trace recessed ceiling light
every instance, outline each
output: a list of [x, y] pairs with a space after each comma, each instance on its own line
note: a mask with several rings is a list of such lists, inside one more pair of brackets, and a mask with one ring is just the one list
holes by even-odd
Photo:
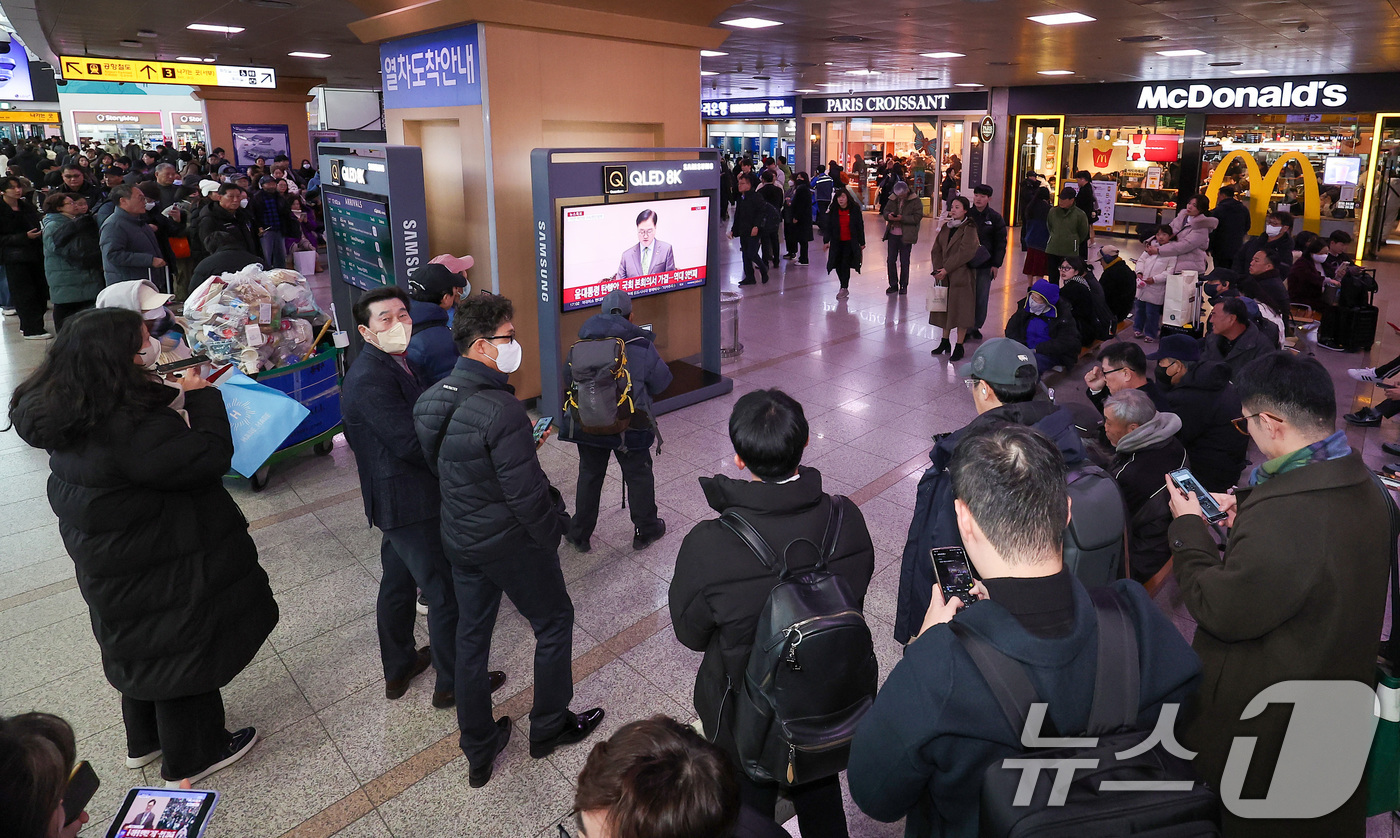
[[1060, 25], [1076, 23], [1091, 22], [1095, 21], [1096, 19], [1087, 15], [1076, 12], [1062, 13], [1032, 16], [1027, 19], [1044, 25]]
[[331, 54], [298, 51], [288, 52], [288, 56], [301, 58], [316, 59], [326, 59], [331, 57]]
[[1240, 66], [1244, 62], [1236, 61], [1223, 61], [1219, 62], [1211, 62], [1208, 66], [1217, 67], [1225, 67]]
[[866, 69], [858, 69], [856, 70], [847, 71], [846, 74], [851, 75], [858, 75], [862, 76], [869, 75], [876, 75], [881, 74], [877, 71]]
[[732, 26], [740, 28], [751, 29], [758, 29], [782, 25], [781, 22], [754, 17], [744, 17], [724, 21], [720, 21], [722, 25]]
[[771, 80], [771, 76], [763, 75], [756, 75], [751, 78], [756, 80], [760, 80], [764, 81]]
[[154, 38], [159, 36], [157, 32], [147, 29], [138, 30], [137, 35], [140, 38]]
[[960, 87], [971, 88], [983, 87], [984, 85], [980, 83], [958, 83], [954, 86]]
[[701, 76], [715, 76], [719, 73], [712, 71], [705, 71], [703, 70], [699, 72]]
[[1152, 34], [1144, 34], [1146, 35], [1128, 36], [1117, 39], [1123, 43], [1145, 43], [1163, 40], [1163, 36]]
[[1197, 56], [1206, 55], [1204, 51], [1197, 49], [1175, 49], [1169, 50], [1157, 51], [1157, 55], [1165, 57], [1176, 57]]
[[1074, 71], [1059, 69], [1057, 70], [1048, 70], [1038, 71], [1039, 74], [1049, 76], [1073, 75]]
[[215, 25], [195, 23], [187, 26], [189, 30], [212, 32], [224, 34], [236, 34], [244, 31], [243, 27]]
[[1270, 71], [1262, 69], [1250, 69], [1246, 70], [1231, 70], [1230, 73], [1237, 75], [1264, 75], [1269, 74]]
[[118, 45], [129, 48], [139, 48], [144, 45], [139, 41], [129, 39], [125, 39], [120, 41]]
[[839, 83], [818, 83], [818, 86], [825, 87], [841, 87], [845, 85]]
[[700, 50], [701, 57], [715, 57], [728, 56], [727, 52], [708, 50]]
[[179, 56], [175, 60], [179, 61], [201, 63], [210, 59], [201, 58], [201, 57]]
[[840, 35], [828, 38], [829, 41], [836, 43], [861, 43], [866, 42], [868, 38], [857, 35]]
[[941, 51], [921, 54], [924, 57], [938, 59], [965, 57], [965, 54], [949, 51]]
[[755, 86], [744, 86], [739, 88], [740, 90], [751, 91], [758, 90], [759, 88]]
[[804, 94], [816, 93], [820, 91], [813, 89], [798, 89], [794, 92]]
[[930, 77], [917, 77], [917, 80], [922, 81], [928, 81], [930, 82], [939, 80], [939, 77], [935, 76]]

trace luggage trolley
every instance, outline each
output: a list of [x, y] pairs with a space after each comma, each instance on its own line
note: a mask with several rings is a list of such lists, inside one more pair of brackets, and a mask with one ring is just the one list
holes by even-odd
[[343, 431], [340, 360], [344, 351], [326, 343], [324, 351], [296, 364], [263, 372], [254, 377], [259, 383], [285, 393], [310, 410], [308, 415], [249, 480], [253, 491], [260, 492], [267, 484], [271, 466], [275, 463], [300, 454], [309, 449], [322, 456], [331, 454], [334, 437]]

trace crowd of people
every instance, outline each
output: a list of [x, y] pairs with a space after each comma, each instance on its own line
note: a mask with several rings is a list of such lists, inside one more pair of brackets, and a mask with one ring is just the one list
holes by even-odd
[[[1045, 726], [1068, 736], [1089, 730], [1101, 698], [1129, 702], [1125, 727], [1180, 736], [1200, 780], [1259, 798], [1287, 733], [1288, 713], [1245, 714], [1254, 695], [1279, 680], [1342, 679], [1372, 684], [1393, 539], [1388, 497], [1337, 428], [1333, 382], [1317, 360], [1281, 351], [1259, 323], [1274, 283], [1215, 272], [1209, 335], [1165, 335], [1150, 354], [1132, 340], [1102, 340], [1141, 299], [1107, 291], [1084, 258], [1074, 195], [1062, 199], [1052, 233], [1055, 279], [1035, 277], [1001, 338], [982, 339], [987, 287], [1005, 258], [1006, 225], [979, 184], [972, 199], [954, 196], [931, 244], [935, 278], [948, 292], [935, 322], [966, 386], [977, 418], [933, 442], [900, 561], [895, 637], [904, 653], [879, 689], [864, 608], [876, 567], [874, 543], [859, 506], [825, 490], [820, 470], [803, 462], [811, 431], [802, 404], [780, 389], [756, 389], [735, 400], [727, 425], [734, 464], [746, 479], [715, 474], [694, 487], [716, 514], [684, 535], [669, 590], [671, 632], [703, 657], [693, 683], [698, 729], [666, 716], [632, 722], [592, 748], [578, 781], [574, 807], [580, 835], [616, 838], [784, 835], [775, 820], [779, 795], [792, 800], [803, 836], [848, 836], [839, 774], [862, 812], [881, 821], [905, 820], [907, 836], [976, 835], [988, 801], [987, 768], [1025, 750], [988, 667], [998, 661], [1047, 706]], [[512, 675], [487, 668], [502, 594], [527, 619], [535, 637], [528, 751], [534, 760], [591, 738], [606, 709], [573, 707], [573, 606], [559, 551], [590, 552], [607, 461], [617, 458], [631, 503], [634, 551], [647, 550], [667, 533], [654, 498], [652, 399], [671, 383], [648, 329], [632, 324], [632, 299], [614, 290], [578, 331], [579, 344], [622, 347], [633, 414], [613, 428], [561, 416], [561, 438], [580, 447], [574, 510], [543, 470], [537, 453], [554, 429], [536, 429], [509, 382], [525, 356], [510, 299], [470, 289], [471, 258], [444, 255], [413, 272], [407, 290], [391, 286], [361, 294], [351, 313], [363, 347], [343, 381], [346, 439], [356, 458], [367, 521], [382, 532], [377, 627], [386, 701], [403, 699], [414, 679], [432, 669], [432, 706], [455, 711], [471, 789], [487, 787], [514, 728], [509, 716], [494, 717], [492, 696]], [[234, 446], [221, 395], [196, 374], [166, 382], [151, 372], [153, 311], [172, 298], [144, 285], [132, 252], [160, 241], [144, 222], [164, 193], [156, 180], [111, 185], [97, 251], [109, 278], [136, 279], [131, 306], [85, 308], [90, 276], [62, 274], [58, 287], [79, 289], [41, 366], [14, 390], [8, 416], [21, 439], [50, 453], [49, 497], [92, 619], [107, 679], [121, 694], [129, 768], [160, 763], [160, 777], [178, 788], [196, 784], [245, 756], [259, 741], [254, 727], [228, 731], [221, 692], [250, 662], [279, 620], [278, 606], [244, 518], [223, 484]], [[822, 184], [770, 162], [736, 176], [733, 234], [739, 239], [747, 284], [778, 263], [780, 219], [795, 225], [786, 255], [804, 255], [803, 229], [821, 228], [843, 297], [866, 240], [861, 203], [827, 170]], [[87, 821], [62, 805], [76, 750], [63, 720], [33, 713], [0, 721], [0, 802], [19, 838], [71, 836]], [[1154, 285], [1168, 260], [1205, 260], [1215, 219], [1199, 195], [1131, 270], [1112, 247], [1098, 250], [1104, 278]], [[207, 251], [271, 254], [270, 227], [246, 224], [244, 174], [223, 172], [197, 222]], [[1224, 835], [1364, 835], [1365, 795], [1359, 788], [1345, 804], [1301, 827], [1222, 814]], [[905, 293], [920, 213], [897, 181], [883, 206], [890, 294]], [[1110, 563], [1119, 578], [1106, 588], [1086, 588], [1068, 538], [1078, 524], [1114, 522], [1122, 538]], [[1093, 422], [1054, 402], [1040, 379], [1089, 349], [1094, 361], [1084, 379]], [[52, 192], [39, 237], [69, 242], [95, 223], [70, 192]], [[1198, 628], [1189, 644], [1150, 598], [1169, 575]], [[964, 593], [946, 596], [934, 549], [961, 550], [974, 578]], [[1242, 779], [1224, 769], [1232, 740], [1256, 736], [1261, 756]], [[1189, 468], [1226, 518], [1208, 523], [1199, 498], [1166, 474]], [[1131, 637], [1122, 679], [1100, 678], [1106, 648]], [[279, 182], [299, 180], [280, 160], [255, 198], [280, 206]], [[1235, 257], [1272, 263], [1276, 234], [1268, 232]], [[429, 645], [414, 644], [415, 602], [426, 604]], [[11, 178], [2, 197], [22, 217], [25, 185]], [[1251, 439], [1266, 461], [1245, 473]], [[783, 599], [786, 584], [822, 594]], [[1109, 492], [1083, 490], [1086, 474]]]
[[[249, 254], [266, 267], [291, 267], [289, 253], [313, 251], [323, 242], [319, 177], [309, 160], [294, 168], [286, 155], [236, 168], [220, 147], [206, 153], [202, 146], [104, 147], [95, 144], [86, 149], [57, 140], [30, 140], [17, 145], [6, 139], [0, 147], [0, 229], [0, 313], [16, 317], [23, 339], [50, 340], [71, 314], [92, 307], [105, 285], [139, 279], [150, 280], [182, 300], [202, 279], [229, 266], [213, 263], [201, 271], [201, 262], [216, 254]], [[53, 333], [46, 328], [45, 314], [52, 303]]]

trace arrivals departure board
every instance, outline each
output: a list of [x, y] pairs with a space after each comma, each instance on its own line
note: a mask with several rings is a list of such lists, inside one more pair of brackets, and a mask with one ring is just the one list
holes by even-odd
[[331, 242], [336, 249], [343, 281], [365, 290], [396, 284], [388, 204], [382, 202], [326, 190], [324, 196], [327, 226], [331, 233]]

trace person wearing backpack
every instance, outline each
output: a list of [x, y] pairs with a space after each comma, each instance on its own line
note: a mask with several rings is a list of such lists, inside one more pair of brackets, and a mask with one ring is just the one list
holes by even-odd
[[[627, 392], [636, 421], [618, 433], [602, 435], [588, 434], [575, 421], [563, 420], [561, 439], [578, 444], [580, 462], [574, 513], [564, 539], [581, 554], [591, 551], [590, 539], [597, 522], [601, 493], [610, 453], [616, 457], [630, 502], [631, 517], [634, 527], [633, 550], [644, 550], [666, 533], [666, 522], [657, 515], [651, 448], [656, 436], [652, 429], [652, 398], [668, 388], [674, 376], [653, 345], [653, 332], [631, 324], [632, 302], [624, 290], [616, 289], [604, 296], [600, 312], [587, 320], [579, 330], [579, 341], [622, 341], [629, 384]], [[616, 402], [612, 389], [605, 390], [609, 402]]]
[[[448, 256], [440, 257], [414, 271], [409, 280], [410, 312], [412, 319], [412, 330], [406, 357], [422, 370], [428, 384], [433, 384], [450, 374], [459, 357], [452, 335], [450, 315], [458, 301], [471, 292], [465, 273], [475, 261], [469, 256], [460, 258]], [[452, 259], [457, 267], [456, 271], [438, 259]]]
[[962, 429], [935, 437], [930, 457], [931, 463], [918, 484], [914, 513], [902, 555], [893, 638], [904, 645], [917, 635], [930, 601], [930, 593], [935, 577], [929, 551], [936, 547], [961, 545], [955, 518], [949, 467], [958, 441], [993, 422], [1012, 423], [1033, 427], [1054, 441], [1062, 455], [1064, 468], [1077, 468], [1090, 463], [1070, 409], [1057, 406], [1041, 395], [1036, 355], [1020, 342], [1007, 338], [991, 338], [979, 346], [967, 364], [961, 365], [957, 374], [969, 382], [971, 397], [978, 416]]
[[[1065, 737], [1089, 731], [1101, 646], [1135, 647], [1134, 665], [1115, 657], [1121, 676], [1107, 682], [1136, 681], [1138, 699], [1129, 705], [1130, 690], [1104, 690], [1133, 730], [1153, 731], [1159, 718], [1175, 718], [1175, 706], [1196, 692], [1201, 663], [1178, 631], [1135, 581], [1117, 581], [1108, 590], [1116, 621], [1102, 632], [1099, 600], [1065, 568], [1061, 539], [1070, 510], [1062, 450], [1045, 434], [1020, 424], [992, 423], [961, 439], [949, 465], [957, 529], [970, 563], [980, 577], [974, 602], [946, 601], [935, 585], [917, 637], [907, 646], [854, 735], [847, 777], [853, 801], [869, 816], [887, 823], [904, 818], [907, 837], [980, 835], [982, 806], [999, 814], [1057, 816], [1055, 809], [1042, 806], [1016, 807], [983, 783], [989, 768], [1003, 774], [1002, 759], [1023, 756], [1021, 737], [1026, 725], [1013, 724], [968, 649], [987, 650], [1027, 686], [1033, 700], [1049, 705], [1046, 725]], [[1073, 791], [1063, 814], [1083, 817], [1094, 826], [1118, 822], [1113, 810], [1096, 819]], [[1131, 798], [1099, 794], [1100, 806], [1121, 806]], [[1145, 794], [1159, 808], [1167, 796], [1151, 791]], [[1196, 790], [1182, 801], [1196, 803]]]
[[[856, 644], [859, 654], [835, 656], [822, 652], [824, 633], [811, 634], [798, 643], [757, 643], [756, 633], [771, 615], [770, 600], [783, 588], [777, 570], [768, 567], [740, 533], [752, 529], [792, 573], [823, 578], [825, 589], [839, 589], [847, 616], [857, 621], [874, 568], [874, 547], [860, 511], [853, 503], [825, 494], [818, 470], [799, 465], [810, 434], [802, 406], [780, 390], [756, 390], [737, 400], [728, 425], [737, 467], [754, 476], [747, 481], [722, 475], [699, 479], [708, 503], [722, 517], [697, 523], [682, 542], [668, 595], [675, 636], [687, 647], [704, 653], [694, 688], [695, 706], [707, 737], [729, 755], [736, 765], [748, 766], [758, 745], [766, 754], [779, 730], [770, 729], [768, 740], [756, 743], [742, 732], [752, 731], [752, 702], [769, 697], [747, 681], [768, 650], [789, 655], [799, 670], [780, 662], [778, 679], [808, 677], [813, 680], [801, 692], [819, 703], [856, 687], [867, 677], [870, 696], [874, 693], [873, 650]], [[801, 833], [806, 838], [848, 835], [839, 780], [840, 766], [809, 783], [793, 772], [794, 785], [781, 776], [760, 780], [741, 767], [738, 777], [743, 801], [772, 818], [780, 782], [795, 805]], [[865, 626], [847, 623], [844, 632], [849, 638]], [[821, 735], [849, 736], [842, 730], [822, 730]], [[820, 573], [819, 555], [830, 575]], [[780, 699], [778, 715], [786, 710]]]

